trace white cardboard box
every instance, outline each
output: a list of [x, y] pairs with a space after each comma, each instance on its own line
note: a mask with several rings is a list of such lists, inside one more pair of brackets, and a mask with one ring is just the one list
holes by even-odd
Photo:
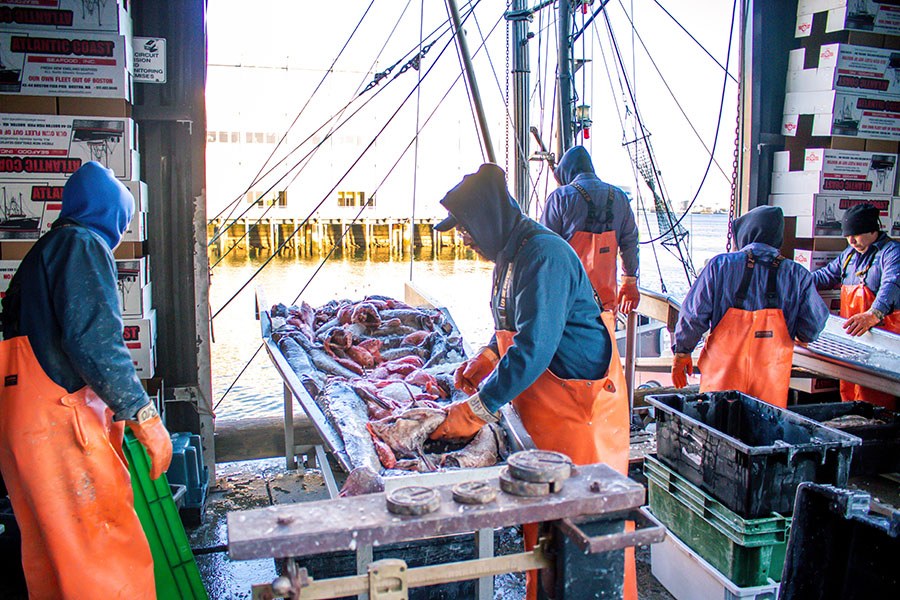
[[893, 199], [889, 196], [878, 197], [870, 196], [855, 196], [816, 194], [774, 194], [769, 197], [771, 205], [781, 207], [787, 216], [796, 216], [796, 238], [841, 237], [841, 220], [845, 211], [853, 206], [864, 203], [872, 203], [881, 210], [882, 225], [887, 225]]
[[841, 303], [840, 290], [819, 290], [819, 294], [832, 314], [839, 315], [840, 313]]
[[43, 179], [64, 180], [86, 162], [94, 160], [111, 169], [119, 179], [131, 180], [139, 178], [139, 154], [135, 151], [136, 129], [133, 119], [122, 118], [12, 114], [2, 113], [0, 117], [0, 180]]
[[148, 284], [143, 287], [139, 287], [137, 281], [130, 281], [123, 278], [120, 271], [118, 282], [118, 295], [123, 318], [138, 317], [145, 317], [152, 308], [152, 284]]
[[800, 115], [813, 115], [811, 136], [832, 136], [855, 137], [896, 141], [900, 139], [900, 98], [885, 98], [870, 94], [847, 93], [832, 91], [820, 91], [816, 92], [790, 92], [785, 95], [784, 112], [782, 127], [782, 134], [788, 136], [797, 136]]
[[810, 272], [815, 271], [824, 267], [833, 260], [841, 255], [841, 251], [835, 251], [810, 250], [800, 249], [795, 249], [793, 261], [807, 268]]
[[791, 389], [811, 394], [823, 393], [837, 391], [839, 388], [839, 381], [835, 379], [811, 377], [809, 378], [798, 378], [790, 377], [789, 388]]
[[[0, 180], [0, 240], [21, 240], [36, 239], [50, 230], [52, 223], [58, 219], [62, 204], [63, 181], [53, 182], [45, 181], [37, 182]], [[141, 182], [124, 182], [126, 186], [135, 191], [136, 211], [127, 231], [123, 237], [123, 241], [144, 241], [147, 237], [147, 212], [141, 209], [147, 206], [147, 186]]]
[[2, 299], [6, 294], [13, 276], [21, 264], [21, 260], [0, 260], [0, 299]]
[[895, 238], [900, 237], [900, 198], [895, 197], [893, 203], [892, 202], [891, 216], [888, 223], [886, 223], [886, 229], [890, 229], [889, 235]]
[[118, 274], [120, 279], [124, 277], [138, 284], [139, 287], [144, 287], [150, 284], [148, 264], [149, 257], [143, 257], [132, 259], [115, 259]]
[[13, 75], [0, 82], [0, 93], [17, 95], [111, 98], [131, 101], [133, 96], [133, 54], [130, 43], [124, 36], [93, 33], [91, 39], [85, 39], [77, 33], [47, 34], [28, 32], [0, 32], [0, 48], [3, 52], [3, 67]]
[[125, 317], [123, 336], [125, 343], [129, 350], [139, 378], [144, 379], [153, 377], [155, 370], [156, 346], [156, 311], [152, 308], [145, 317]]
[[92, 31], [131, 34], [132, 28], [132, 21], [129, 11], [131, 2], [127, 0], [105, 0], [101, 2], [80, 0], [13, 0], [0, 3], [0, 28], [8, 30], [51, 31]]
[[[835, 90], [844, 92], [870, 94], [889, 97], [900, 95], [900, 77], [897, 76], [900, 69], [900, 53], [895, 50], [835, 43], [822, 45], [819, 51], [817, 68], [802, 69], [805, 57], [803, 48], [792, 51], [789, 57], [789, 70], [787, 75], [786, 92], [807, 92]], [[799, 65], [799, 70], [794, 69]]]
[[839, 194], [848, 193], [860, 195], [888, 195], [894, 193], [897, 167], [897, 155], [857, 151], [812, 148], [804, 150], [804, 171], [788, 171], [790, 155], [787, 151], [775, 153], [772, 180], [772, 194], [829, 193]]
[[798, 14], [795, 31], [795, 37], [808, 37], [811, 33], [814, 14], [827, 11], [826, 33], [844, 30], [852, 30], [867, 31], [878, 34], [900, 35], [900, 7], [889, 5], [873, 0], [807, 0], [800, 0], [798, 7]]

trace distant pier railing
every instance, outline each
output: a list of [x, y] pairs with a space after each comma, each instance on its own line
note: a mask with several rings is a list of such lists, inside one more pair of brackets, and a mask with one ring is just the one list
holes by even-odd
[[351, 252], [378, 250], [387, 250], [401, 257], [417, 250], [431, 250], [435, 255], [446, 249], [463, 249], [462, 238], [455, 230], [442, 233], [432, 229], [441, 219], [399, 219], [385, 218], [351, 219], [327, 218], [310, 220], [274, 218], [261, 220], [251, 219], [223, 220], [219, 219], [208, 221], [208, 239], [212, 241], [208, 249], [210, 257], [220, 256], [227, 252], [239, 252], [250, 256], [269, 255], [281, 248], [281, 253], [304, 257], [326, 254], [337, 245], [340, 250]]

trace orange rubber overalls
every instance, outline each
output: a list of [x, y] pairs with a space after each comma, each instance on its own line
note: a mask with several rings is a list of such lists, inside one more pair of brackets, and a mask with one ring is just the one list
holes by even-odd
[[576, 182], [571, 184], [588, 204], [588, 213], [585, 224], [586, 231], [577, 231], [569, 241], [581, 261], [604, 310], [615, 310], [617, 294], [617, 261], [618, 247], [616, 233], [612, 228], [612, 210], [614, 199], [613, 187], [609, 185], [606, 207], [606, 218], [603, 233], [591, 233], [596, 220], [595, 208], [586, 190]]
[[[576, 465], [604, 462], [627, 477], [630, 437], [630, 421], [624, 373], [615, 343], [613, 314], [603, 310], [602, 317], [612, 340], [612, 354], [607, 377], [597, 380], [560, 379], [549, 370], [544, 371], [533, 384], [512, 401], [526, 429], [539, 449], [561, 452], [569, 456]], [[512, 284], [513, 257], [502, 275], [496, 279], [492, 302], [499, 353], [502, 357], [514, 343], [515, 333], [507, 317], [507, 310]], [[626, 551], [624, 599], [637, 600], [637, 593], [633, 549], [629, 547]], [[526, 551], [533, 549], [537, 541], [538, 524], [525, 524], [523, 530]], [[526, 574], [528, 600], [536, 600], [538, 583], [536, 570]], [[524, 238], [520, 251], [533, 235]]]
[[[794, 343], [788, 331], [777, 293], [777, 271], [784, 257], [777, 257], [770, 263], [757, 263], [751, 252], [747, 252], [747, 261], [736, 299], [737, 306], [730, 308], [709, 336], [698, 360], [698, 366], [701, 373], [700, 392], [735, 390], [782, 408], [786, 408], [788, 394]], [[743, 309], [753, 272], [758, 264], [768, 269], [766, 296], [766, 308], [753, 311]]]
[[[872, 261], [866, 268], [856, 273], [859, 281], [856, 285], [841, 285], [841, 295], [840, 316], [844, 319], [869, 310], [874, 302], [876, 295], [872, 290], [865, 285], [865, 277], [877, 257], [873, 256]], [[840, 381], [840, 392], [843, 401], [866, 401], [886, 408], [893, 411], [897, 410], [897, 397], [884, 392], [863, 387], [849, 382]], [[900, 310], [896, 310], [884, 317], [883, 323], [877, 327], [893, 333], [900, 334]], [[853, 254], [851, 251], [846, 258], [843, 267], [842, 282]]]
[[0, 342], [0, 374], [4, 383], [0, 391], [0, 466], [22, 537], [23, 564], [30, 600], [89, 600], [103, 598], [152, 600], [156, 598], [153, 564], [149, 546], [134, 507], [132, 487], [122, 449], [124, 423], [112, 421], [112, 412], [88, 386], [70, 394], [51, 380], [38, 363], [26, 335]]

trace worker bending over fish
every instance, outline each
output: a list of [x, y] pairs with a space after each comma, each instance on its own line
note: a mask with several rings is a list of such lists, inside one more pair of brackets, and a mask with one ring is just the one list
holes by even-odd
[[[471, 396], [466, 400], [450, 405], [445, 421], [430, 435], [434, 439], [469, 439], [487, 423], [499, 421], [498, 409], [511, 401], [538, 448], [566, 453], [576, 464], [605, 463], [627, 475], [629, 440], [629, 410], [623, 370], [611, 333], [612, 312], [601, 312], [594, 298], [592, 286], [575, 252], [565, 240], [525, 215], [507, 191], [504, 170], [493, 164], [485, 164], [448, 192], [441, 202], [451, 215], [435, 227], [439, 232], [456, 228], [466, 245], [495, 264], [491, 304], [496, 332], [491, 344], [457, 369], [456, 385]], [[625, 581], [626, 598], [637, 598], [632, 554]], [[526, 548], [532, 549], [537, 539], [537, 525], [525, 526]], [[537, 598], [537, 577], [528, 573], [528, 598]]]
[[[852, 207], [844, 213], [842, 220], [842, 235], [846, 237], [849, 245], [841, 254], [827, 265], [813, 273], [817, 289], [832, 289], [840, 284], [841, 295], [840, 316], [848, 320], [842, 325], [850, 336], [860, 336], [875, 327], [900, 335], [900, 245], [881, 230], [879, 209], [870, 203], [864, 203]], [[897, 411], [897, 396], [843, 381], [839, 384], [843, 401], [863, 400]]]
[[706, 331], [711, 331], [698, 360], [701, 377], [700, 392], [736, 390], [782, 408], [786, 408], [795, 339], [805, 344], [814, 341], [825, 327], [828, 315], [828, 308], [816, 291], [812, 275], [804, 267], [779, 255], [779, 249], [783, 242], [784, 222], [782, 209], [761, 205], [732, 222], [732, 229], [739, 251], [721, 254], [712, 258], [691, 287], [682, 305], [675, 331], [672, 379], [676, 387], [684, 387], [693, 369], [691, 354]]
[[[565, 153], [554, 172], [561, 186], [549, 195], [541, 219], [542, 224], [568, 241], [578, 254], [604, 310], [618, 309], [626, 314], [638, 305], [641, 296], [638, 290], [639, 258], [638, 229], [628, 199], [622, 190], [603, 181], [596, 175], [590, 156], [584, 147], [576, 145]], [[617, 253], [621, 256], [624, 274], [621, 287], [617, 289]]]
[[71, 176], [64, 187], [60, 217], [25, 256], [1, 305], [4, 341], [0, 342], [0, 375], [5, 383], [0, 390], [0, 466], [22, 537], [22, 559], [30, 599], [156, 599], [153, 563], [149, 546], [135, 511], [130, 477], [122, 450], [124, 426], [128, 425], [152, 458], [151, 478], [156, 479], [168, 468], [173, 453], [169, 435], [138, 379], [123, 339], [123, 325], [117, 292], [117, 274], [112, 252], [128, 227], [134, 211], [134, 199], [126, 187], [98, 162], [88, 162]]

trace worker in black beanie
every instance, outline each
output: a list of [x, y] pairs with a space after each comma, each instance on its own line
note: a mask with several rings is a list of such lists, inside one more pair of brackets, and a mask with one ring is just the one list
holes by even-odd
[[[876, 327], [895, 333], [900, 333], [900, 243], [894, 241], [881, 230], [879, 209], [871, 203], [860, 203], [846, 211], [842, 220], [842, 235], [846, 237], [849, 247], [837, 258], [813, 274], [817, 289], [832, 289], [840, 285], [841, 293], [840, 316], [847, 319], [843, 326], [850, 336], [859, 336]], [[841, 394], [844, 401], [865, 400], [895, 410], [897, 405], [895, 396], [841, 381]]]

